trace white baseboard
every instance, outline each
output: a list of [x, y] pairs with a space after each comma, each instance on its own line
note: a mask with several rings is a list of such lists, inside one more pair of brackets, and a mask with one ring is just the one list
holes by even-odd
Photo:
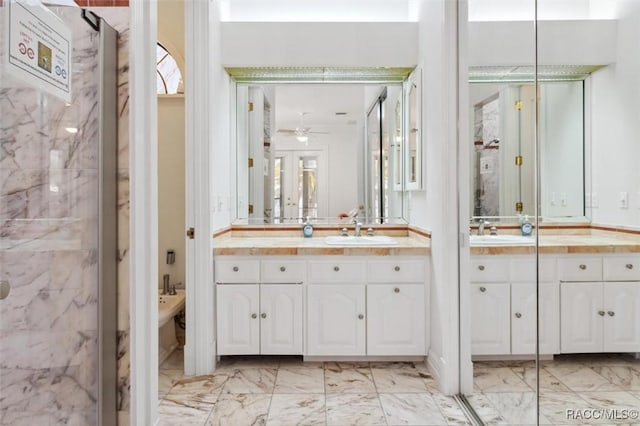
[[422, 356], [303, 356], [303, 360], [306, 362], [424, 362], [425, 358]]
[[444, 375], [445, 362], [439, 355], [434, 352], [430, 350], [427, 359], [427, 365], [431, 373], [438, 384], [439, 388], [443, 388], [443, 383], [442, 383]]

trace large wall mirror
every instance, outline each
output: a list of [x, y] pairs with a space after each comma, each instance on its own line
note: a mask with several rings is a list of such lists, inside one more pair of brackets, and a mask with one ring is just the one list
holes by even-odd
[[[535, 85], [531, 82], [486, 82], [470, 84], [470, 122], [473, 148], [471, 152], [471, 184], [470, 217], [514, 217], [521, 214], [531, 216], [535, 214], [535, 186], [534, 177], [536, 152], [535, 147]], [[546, 220], [585, 220], [585, 166], [589, 164], [585, 156], [585, 81], [573, 81], [544, 81], [539, 83], [538, 102], [540, 180], [540, 215]]]
[[406, 215], [405, 150], [406, 119], [403, 82], [387, 84], [339, 83], [236, 83], [236, 125], [237, 223], [286, 224], [310, 220], [319, 223], [330, 223], [356, 217], [368, 223], [403, 223]]

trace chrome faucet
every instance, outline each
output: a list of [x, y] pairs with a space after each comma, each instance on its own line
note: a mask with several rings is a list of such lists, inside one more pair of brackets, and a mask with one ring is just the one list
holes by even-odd
[[169, 274], [164, 274], [163, 277], [163, 290], [162, 295], [166, 295], [169, 294], [170, 290], [170, 283], [169, 285], [170, 278]]
[[357, 237], [360, 237], [361, 235], [361, 229], [362, 223], [359, 222], [357, 218], [354, 218], [353, 223], [355, 227], [355, 234], [353, 234]]
[[480, 235], [484, 235], [484, 232], [485, 226], [489, 224], [489, 222], [481, 219], [480, 221], [479, 219], [478, 226], [477, 235], [482, 236]]

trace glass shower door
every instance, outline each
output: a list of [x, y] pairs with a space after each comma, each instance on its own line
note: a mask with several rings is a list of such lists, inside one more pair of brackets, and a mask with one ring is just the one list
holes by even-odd
[[[98, 424], [100, 375], [99, 356], [99, 199], [100, 191], [99, 96], [101, 77], [99, 66], [99, 34], [82, 18], [80, 8], [53, 8], [49, 19], [60, 19], [72, 31], [72, 99], [70, 103], [11, 78], [2, 69], [0, 95], [0, 272], [3, 292], [0, 306], [0, 425]], [[8, 1], [3, 1], [0, 10], [1, 15], [8, 13]]]

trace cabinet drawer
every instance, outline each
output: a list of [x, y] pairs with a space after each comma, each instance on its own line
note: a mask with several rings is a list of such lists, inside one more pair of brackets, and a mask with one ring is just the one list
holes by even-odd
[[258, 283], [260, 280], [260, 269], [258, 260], [217, 260], [215, 263], [215, 281], [218, 283]]
[[504, 282], [508, 281], [509, 275], [509, 265], [507, 261], [494, 259], [471, 259], [471, 270], [470, 274], [472, 282]]
[[[509, 267], [509, 280], [512, 282], [528, 282], [535, 281], [536, 275], [536, 264], [534, 256], [526, 256], [521, 259], [511, 259]], [[539, 282], [549, 282], [556, 281], [556, 263], [554, 259], [540, 259], [539, 270]]]
[[560, 281], [598, 281], [602, 280], [602, 259], [599, 257], [595, 258], [567, 258], [558, 260], [558, 276]]
[[421, 260], [391, 260], [375, 261], [369, 261], [367, 268], [368, 282], [373, 283], [397, 283], [420, 282], [424, 282], [425, 270], [425, 263]]
[[285, 284], [290, 283], [300, 283], [306, 281], [306, 269], [304, 261], [297, 260], [266, 260], [262, 262], [261, 268], [262, 274], [262, 282], [267, 283], [281, 283]]
[[626, 256], [622, 257], [605, 257], [603, 260], [603, 279], [606, 281], [623, 281], [640, 280], [640, 256]]
[[309, 262], [310, 273], [309, 278], [311, 283], [362, 283], [366, 280], [365, 261], [344, 261], [336, 260], [334, 261], [313, 261]]

